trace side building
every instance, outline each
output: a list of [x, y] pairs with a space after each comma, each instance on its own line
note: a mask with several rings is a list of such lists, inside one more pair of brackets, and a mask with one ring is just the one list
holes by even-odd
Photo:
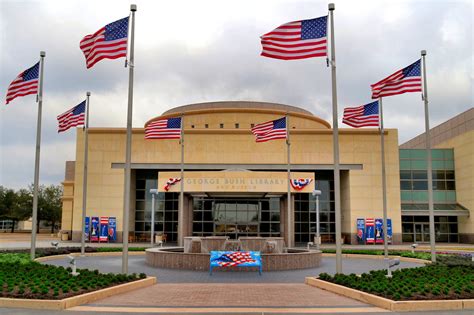
[[[437, 242], [451, 242], [474, 243], [474, 218], [471, 212], [474, 210], [474, 109], [472, 108], [435, 127], [430, 130], [432, 149], [433, 189], [435, 220], [435, 236]], [[424, 133], [399, 146], [400, 148], [400, 176], [402, 227], [403, 241], [410, 242], [429, 242], [428, 191], [426, 153], [426, 137]]]
[[[155, 205], [154, 232], [166, 234], [167, 241], [182, 244], [183, 238], [189, 236], [227, 235], [232, 238], [243, 236], [277, 236], [285, 238], [285, 242], [291, 246], [312, 241], [316, 231], [316, 200], [311, 193], [315, 188], [321, 190], [320, 203], [320, 228], [323, 242], [335, 242], [335, 208], [334, 203], [332, 130], [329, 123], [298, 107], [272, 103], [236, 101], [195, 104], [174, 108], [149, 121], [178, 117], [184, 117], [184, 208], [179, 206], [180, 183], [164, 188], [168, 179], [180, 177], [181, 146], [178, 140], [145, 140], [144, 128], [134, 128], [132, 138], [132, 171], [130, 215], [130, 222], [123, 222], [125, 138], [126, 128], [89, 128], [89, 148], [87, 210], [87, 217], [115, 217], [117, 225], [117, 241], [121, 241], [123, 224], [129, 224], [131, 241], [150, 241], [152, 198], [150, 189], [159, 189]], [[341, 182], [342, 233], [346, 243], [355, 243], [357, 239], [357, 218], [382, 218], [382, 193], [380, 137], [378, 128], [356, 129], [349, 128], [339, 130]], [[67, 165], [63, 206], [62, 230], [69, 230], [73, 240], [78, 241], [81, 236], [82, 191], [84, 143], [82, 128], [77, 128], [76, 161]], [[385, 129], [388, 212], [392, 221], [393, 243], [402, 242], [402, 224], [401, 220], [398, 133], [396, 129]], [[301, 189], [291, 188], [291, 199], [287, 198], [288, 183], [287, 174], [287, 145], [283, 139], [258, 144], [249, 130], [256, 124], [280, 118], [286, 115], [289, 120], [291, 166], [291, 179], [312, 179], [311, 184]], [[290, 214], [286, 211], [290, 202]]]

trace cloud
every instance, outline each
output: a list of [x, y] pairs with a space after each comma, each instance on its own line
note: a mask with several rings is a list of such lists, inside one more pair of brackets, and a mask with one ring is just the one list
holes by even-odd
[[[181, 0], [172, 2], [137, 1], [134, 102], [133, 125], [141, 128], [147, 120], [173, 107], [199, 102], [229, 100], [250, 100], [283, 103], [302, 107], [332, 123], [330, 70], [323, 58], [287, 62], [260, 57], [260, 43], [259, 36], [286, 22], [324, 15], [327, 11], [327, 1], [256, 1], [246, 0], [235, 2], [203, 0], [198, 2]], [[102, 61], [89, 70], [85, 70], [83, 54], [78, 47], [81, 37], [94, 32], [104, 25], [127, 15], [130, 1], [38, 1], [0, 1], [0, 38], [2, 49], [0, 55], [0, 97], [4, 97], [7, 86], [17, 74], [37, 61], [40, 50], [46, 50], [41, 167], [41, 182], [58, 183], [63, 179], [65, 160], [75, 160], [75, 132], [56, 134], [56, 116], [83, 100], [87, 90], [91, 91], [91, 126], [126, 127], [128, 68], [124, 68], [124, 59]], [[431, 127], [436, 125], [472, 107], [472, 37], [472, 3], [468, 1], [345, 1], [336, 2], [335, 23], [339, 117], [344, 107], [359, 105], [370, 101], [370, 85], [420, 58], [420, 49], [428, 50], [427, 61]], [[16, 100], [0, 110], [0, 184], [16, 188], [25, 186], [32, 182], [37, 110], [33, 95]], [[385, 127], [399, 129], [399, 143], [404, 142], [424, 131], [423, 103], [417, 92], [384, 99]]]

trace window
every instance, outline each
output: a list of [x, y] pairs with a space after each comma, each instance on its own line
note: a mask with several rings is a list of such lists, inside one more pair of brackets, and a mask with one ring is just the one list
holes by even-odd
[[236, 123], [235, 126], [236, 129], [239, 129], [239, 123]]
[[220, 127], [221, 129], [224, 128], [224, 124], [222, 123], [220, 123]]

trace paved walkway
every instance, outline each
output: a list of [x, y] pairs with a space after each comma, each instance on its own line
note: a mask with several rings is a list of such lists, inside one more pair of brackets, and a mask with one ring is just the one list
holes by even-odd
[[[156, 268], [146, 265], [144, 255], [134, 255], [129, 257], [129, 273], [146, 273], [147, 275], [157, 277], [159, 283], [300, 283], [304, 283], [305, 277], [310, 276], [315, 276], [323, 272], [335, 274], [335, 257], [323, 257], [321, 265], [317, 268], [283, 271], [263, 272], [260, 277], [257, 272], [243, 271], [215, 271], [211, 277], [207, 271], [196, 271]], [[76, 262], [78, 268], [98, 269], [100, 271], [106, 273], [110, 272], [121, 273], [122, 256], [105, 257], [101, 256], [87, 256], [85, 257], [77, 257]], [[386, 267], [384, 261], [380, 259], [354, 259], [345, 258], [343, 261], [343, 272], [348, 274], [353, 273], [359, 274], [373, 270], [383, 269]], [[66, 258], [59, 259], [45, 262], [44, 263], [69, 267], [69, 260]], [[397, 268], [409, 268], [422, 266], [422, 264], [416, 263], [401, 262]]]

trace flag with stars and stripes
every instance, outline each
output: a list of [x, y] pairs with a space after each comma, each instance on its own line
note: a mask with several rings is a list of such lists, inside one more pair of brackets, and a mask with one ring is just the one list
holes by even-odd
[[86, 100], [85, 100], [79, 104], [71, 109], [62, 114], [57, 116], [58, 124], [58, 133], [63, 132], [73, 127], [84, 125], [85, 118]]
[[283, 139], [287, 139], [286, 117], [256, 125], [250, 130], [256, 137], [256, 142], [265, 142], [270, 140]]
[[181, 117], [177, 118], [172, 118], [164, 119], [153, 121], [146, 125], [145, 130], [145, 139], [181, 139]]
[[6, 104], [7, 104], [17, 97], [19, 97], [38, 93], [39, 69], [39, 62], [35, 64], [35, 65], [19, 74], [11, 83], [8, 88], [6, 95]]
[[127, 17], [111, 23], [100, 29], [95, 33], [84, 37], [80, 43], [80, 48], [84, 53], [86, 60], [86, 67], [90, 68], [103, 59], [116, 59], [122, 57], [126, 57], [127, 53], [128, 35], [128, 29], [129, 17]]
[[372, 126], [379, 127], [379, 101], [374, 101], [374, 102], [364, 105], [356, 107], [348, 107], [344, 109], [343, 119], [343, 123], [356, 128], [367, 126]]
[[376, 83], [371, 85], [372, 93], [372, 99], [388, 96], [403, 94], [409, 92], [422, 92], [421, 67], [421, 59], [408, 66], [398, 71], [386, 78]]
[[327, 16], [317, 18], [291, 22], [282, 25], [261, 37], [262, 51], [261, 55], [266, 57], [285, 60], [300, 59], [315, 57], [323, 57], [327, 56]]

